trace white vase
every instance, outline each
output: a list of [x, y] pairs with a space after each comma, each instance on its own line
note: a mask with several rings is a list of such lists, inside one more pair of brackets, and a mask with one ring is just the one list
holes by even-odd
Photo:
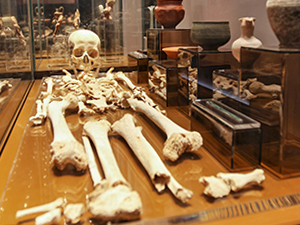
[[254, 36], [254, 29], [255, 25], [254, 23], [256, 19], [253, 17], [244, 17], [239, 19], [240, 23], [241, 21], [241, 35], [238, 39], [234, 41], [231, 48], [233, 56], [237, 59], [238, 62], [240, 62], [240, 50], [242, 46], [246, 47], [250, 47], [257, 48], [261, 46], [262, 46], [262, 42]]

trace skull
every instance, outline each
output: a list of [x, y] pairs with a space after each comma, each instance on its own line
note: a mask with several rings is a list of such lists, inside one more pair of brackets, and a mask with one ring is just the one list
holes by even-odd
[[95, 76], [97, 76], [100, 66], [100, 59], [99, 55], [100, 47], [100, 40], [98, 36], [93, 32], [89, 30], [77, 30], [72, 33], [71, 34], [69, 38], [69, 45], [73, 47], [71, 58], [72, 65], [78, 70], [81, 70], [88, 74], [94, 69], [97, 68]]

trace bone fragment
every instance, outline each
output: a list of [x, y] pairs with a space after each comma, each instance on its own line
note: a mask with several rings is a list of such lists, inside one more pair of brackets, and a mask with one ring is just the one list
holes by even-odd
[[113, 153], [108, 137], [108, 133], [111, 128], [111, 124], [105, 120], [94, 122], [87, 122], [84, 126], [84, 133], [92, 140], [94, 144], [105, 175], [105, 182], [101, 181], [101, 185], [97, 185], [94, 191], [89, 196], [87, 205], [90, 212], [95, 218], [107, 221], [111, 221], [134, 220], [139, 218], [142, 211], [142, 205], [141, 200], [137, 192], [132, 190], [130, 186], [121, 173]]
[[7, 89], [12, 87], [12, 85], [8, 82], [10, 81], [4, 80], [2, 81], [0, 81], [0, 92], [1, 94], [4, 90], [8, 90]]
[[130, 187], [125, 185], [121, 184], [113, 187], [109, 186], [97, 186], [93, 193], [89, 196], [88, 203], [88, 208], [90, 212], [95, 218], [100, 219], [106, 221], [111, 221], [115, 222], [127, 220], [128, 221], [139, 219], [142, 212], [142, 205], [140, 197], [136, 191], [132, 191]]
[[230, 186], [231, 190], [236, 192], [237, 191], [243, 188], [244, 186], [249, 185], [259, 185], [265, 180], [264, 171], [261, 169], [255, 169], [255, 170], [251, 172], [246, 174], [232, 173], [219, 173], [218, 172], [217, 177], [223, 180]]
[[48, 107], [52, 97], [54, 82], [53, 83], [53, 78], [49, 77], [48, 76], [45, 80], [45, 84], [47, 85], [47, 89], [46, 92], [41, 92], [40, 97], [42, 99], [38, 99], [36, 102], [37, 106], [37, 111], [35, 116], [30, 117], [29, 121], [30, 121], [35, 125], [41, 125], [45, 120], [47, 116], [48, 112]]
[[158, 192], [160, 192], [165, 189], [166, 186], [168, 186], [172, 193], [180, 200], [185, 203], [191, 198], [193, 193], [189, 190], [181, 186], [172, 176], [156, 152], [150, 144], [145, 138], [142, 134], [141, 127], [136, 127], [135, 125], [133, 116], [127, 113], [123, 118], [114, 123], [112, 127], [113, 130], [121, 135], [127, 142], [130, 147], [146, 170]]
[[272, 96], [273, 98], [277, 98], [281, 92], [281, 86], [276, 84], [266, 85], [261, 82], [257, 81], [256, 81], [252, 83], [251, 83], [249, 87], [249, 91], [253, 94], [268, 94]]
[[35, 116], [30, 117], [29, 120], [30, 121], [35, 125], [39, 125], [43, 123], [46, 117], [46, 116], [43, 109], [43, 104], [41, 100], [37, 100], [36, 103], [36, 112]]
[[[120, 72], [117, 73], [109, 76], [113, 76], [115, 80], [120, 80], [124, 82], [127, 86], [128, 87], [130, 88], [133, 93], [134, 98], [140, 99], [147, 103], [149, 105], [153, 107], [157, 110], [163, 113], [165, 113], [166, 112], [162, 110], [157, 106], [159, 105], [155, 104], [153, 100], [146, 94], [144, 90], [140, 87], [135, 86], [132, 82], [124, 73]], [[109, 71], [111, 72], [113, 68]]]
[[205, 186], [204, 193], [205, 195], [216, 198], [221, 198], [228, 195], [230, 192], [231, 191], [230, 186], [221, 179], [213, 176], [202, 176], [201, 178], [200, 176], [199, 182], [203, 184]]
[[167, 136], [167, 140], [165, 141], [163, 151], [163, 155], [168, 159], [172, 161], [176, 161], [184, 152], [190, 152], [198, 150], [201, 146], [203, 142], [201, 136], [198, 132], [186, 130], [178, 125], [161, 113], [145, 103], [141, 101], [134, 99], [127, 99], [132, 108], [136, 111], [144, 113], [147, 116], [159, 127], [165, 132]]
[[75, 166], [78, 171], [86, 169], [87, 165], [87, 160], [84, 149], [81, 143], [77, 141], [71, 132], [64, 117], [64, 113], [67, 108], [73, 108], [77, 107], [78, 101], [77, 97], [70, 93], [61, 101], [54, 101], [50, 103], [48, 109], [49, 113], [49, 117], [51, 121], [53, 129], [54, 137], [53, 141], [50, 146], [51, 148], [50, 150], [52, 157], [51, 161], [59, 170], [63, 170], [67, 164], [71, 164]]
[[61, 218], [61, 209], [59, 208], [57, 208], [50, 211], [35, 218], [35, 224], [38, 225], [55, 224], [60, 222]]
[[55, 201], [45, 204], [29, 208], [21, 210], [18, 210], [16, 213], [16, 217], [17, 219], [28, 215], [39, 213], [47, 212], [57, 208], [61, 208], [64, 206], [64, 202], [63, 198], [57, 198]]
[[68, 224], [76, 224], [80, 222], [81, 218], [81, 217], [85, 212], [85, 207], [83, 203], [75, 203], [73, 204], [69, 204], [65, 207], [64, 211], [64, 215]]
[[280, 112], [281, 104], [280, 100], [273, 100], [269, 102], [264, 105], [263, 104], [263, 108], [276, 112]]
[[83, 136], [82, 138], [84, 146], [88, 160], [88, 165], [91, 176], [93, 182], [93, 186], [95, 187], [99, 185], [101, 182], [103, 178], [101, 176], [98, 170], [97, 164], [96, 161], [92, 148], [90, 144], [90, 142], [87, 136]]

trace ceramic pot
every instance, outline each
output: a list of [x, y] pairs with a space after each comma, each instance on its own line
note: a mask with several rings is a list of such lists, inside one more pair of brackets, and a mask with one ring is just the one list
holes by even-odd
[[200, 46], [205, 50], [217, 50], [220, 46], [224, 45], [229, 41], [231, 36], [230, 32], [229, 23], [228, 21], [194, 21], [191, 28], [191, 35], [190, 33], [191, 41], [195, 44], [196, 44]]
[[300, 0], [268, 0], [266, 4], [268, 18], [271, 26], [280, 43], [280, 47], [296, 48], [300, 48]]
[[[233, 42], [232, 47], [231, 46], [233, 56], [237, 59], [238, 62], [240, 62], [240, 50], [242, 46], [246, 47], [250, 47], [257, 48], [261, 46], [262, 46], [262, 42], [254, 36], [255, 20], [257, 20], [253, 17], [244, 17], [239, 19], [241, 23], [241, 35], [238, 39]], [[249, 59], [243, 59], [243, 60], [245, 64], [245, 60], [248, 60], [248, 64], [252, 64], [256, 59], [256, 57], [253, 58], [253, 57], [249, 55]]]
[[157, 0], [157, 5], [154, 10], [154, 15], [156, 20], [165, 28], [175, 28], [183, 19], [185, 14], [185, 10], [183, 6], [182, 5], [182, 1], [184, 0]]

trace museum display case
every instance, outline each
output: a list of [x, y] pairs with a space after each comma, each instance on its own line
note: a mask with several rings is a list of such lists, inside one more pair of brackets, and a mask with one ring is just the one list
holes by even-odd
[[[241, 47], [241, 62], [236, 61], [229, 47], [206, 50], [192, 42], [190, 36], [192, 21], [196, 17], [193, 7], [194, 1], [188, 1], [186, 10], [189, 26], [163, 27], [153, 17], [154, 7], [158, 1], [140, 1], [141, 8], [136, 11], [143, 15], [141, 41], [147, 42], [140, 48], [128, 51], [128, 34], [130, 25], [137, 15], [127, 12], [124, 1], [114, 0], [58, 0], [16, 1], [0, 0], [0, 79], [0, 139], [1, 154], [0, 159], [1, 178], [0, 183], [0, 224], [35, 224], [40, 220], [49, 219], [48, 224], [237, 224], [299, 224], [300, 194], [299, 157], [298, 80], [300, 50], [262, 46], [258, 48]], [[182, 0], [169, 1], [175, 5], [180, 5]], [[55, 200], [58, 205], [50, 207]], [[69, 208], [76, 218], [69, 214]], [[160, 0], [161, 7], [166, 3]]]
[[[299, 49], [292, 49], [262, 46], [258, 48], [244, 47], [241, 48], [241, 69], [237, 71], [232, 70], [216, 71], [215, 74], [230, 74], [226, 76], [238, 77], [238, 79], [233, 78], [235, 81], [235, 87], [225, 88], [224, 80], [219, 80], [223, 87], [218, 90], [223, 96], [218, 96], [219, 100], [235, 108], [261, 123], [262, 135], [262, 148], [261, 165], [268, 169], [281, 178], [299, 175], [297, 149], [298, 134], [296, 128], [298, 121], [295, 115], [297, 115], [297, 106], [298, 79], [297, 75], [298, 67], [299, 53]], [[232, 91], [236, 88], [234, 97], [227, 94]]]
[[213, 99], [199, 99], [194, 101], [191, 107], [191, 130], [195, 130], [202, 134], [204, 140], [202, 145], [209, 151], [230, 171], [235, 171], [248, 170], [256, 167], [260, 164], [261, 150], [261, 136], [260, 123], [225, 105]]
[[[154, 94], [150, 94], [150, 96], [161, 104], [165, 106], [177, 106], [181, 105], [184, 106], [188, 105], [188, 101], [186, 99], [188, 89], [187, 85], [189, 85], [185, 82], [186, 87], [183, 89], [184, 83], [179, 81], [185, 79], [188, 73], [187, 67], [178, 67], [177, 60], [151, 60], [148, 64], [148, 79], [149, 91]], [[178, 86], [181, 82], [181, 87]]]
[[31, 41], [28, 35], [28, 29], [29, 25], [28, 16], [29, 15], [27, 10], [28, 4], [12, 1], [0, 1], [0, 125], [0, 155], [19, 112], [31, 86], [33, 77], [31, 60], [32, 58], [31, 46]]

